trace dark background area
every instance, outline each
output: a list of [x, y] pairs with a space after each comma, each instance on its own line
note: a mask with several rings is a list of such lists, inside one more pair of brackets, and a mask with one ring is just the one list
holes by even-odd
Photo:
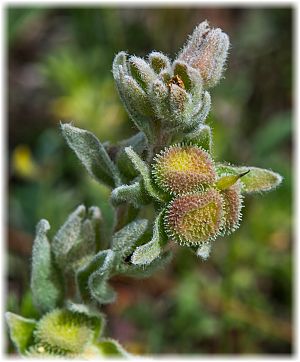
[[[214, 155], [216, 160], [273, 169], [284, 176], [284, 182], [277, 190], [261, 195], [246, 196], [241, 228], [229, 237], [215, 240], [211, 257], [205, 262], [198, 259], [186, 248], [178, 248], [172, 263], [163, 271], [146, 280], [115, 278], [112, 283], [120, 293], [117, 302], [103, 308], [108, 320], [106, 335], [117, 339], [131, 352], [161, 354], [291, 354], [293, 349], [293, 315], [292, 174], [292, 115], [293, 109], [292, 78], [292, 48], [293, 10], [289, 8], [140, 8], [32, 8], [10, 7], [6, 9], [7, 31], [7, 103], [9, 171], [7, 270], [8, 288], [7, 309], [27, 317], [36, 317], [37, 313], [32, 305], [29, 284], [31, 247], [36, 223], [43, 217], [50, 221], [52, 235], [73, 209], [80, 203], [100, 206], [108, 225], [112, 220], [112, 211], [108, 201], [109, 190], [90, 179], [65, 143], [59, 130], [59, 121], [73, 121], [76, 126], [92, 131], [103, 141], [115, 142], [134, 134], [136, 130], [123, 109], [113, 82], [111, 66], [114, 55], [121, 50], [144, 57], [152, 50], [162, 51], [173, 58], [197, 24], [206, 19], [214, 26], [222, 28], [231, 38], [231, 47], [225, 78], [211, 93], [213, 105], [207, 122], [212, 125], [214, 138]], [[12, 346], [8, 345], [9, 352], [13, 352]]]

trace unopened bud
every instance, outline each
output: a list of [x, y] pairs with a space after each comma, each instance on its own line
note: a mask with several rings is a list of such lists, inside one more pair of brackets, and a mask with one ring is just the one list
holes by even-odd
[[139, 84], [144, 90], [147, 90], [152, 82], [156, 79], [156, 74], [149, 64], [143, 59], [139, 57], [134, 56], [130, 56], [128, 63], [129, 62], [130, 71], [132, 76]]
[[211, 29], [207, 21], [204, 21], [197, 26], [187, 43], [179, 54], [177, 59], [185, 62], [191, 66], [199, 70], [204, 82], [204, 86], [209, 87], [216, 85], [221, 78], [229, 47], [229, 39], [227, 34], [223, 33], [221, 29]]
[[153, 52], [150, 53], [148, 57], [150, 65], [154, 69], [156, 73], [160, 73], [162, 70], [166, 70], [170, 69], [171, 66], [170, 61], [168, 57], [162, 53], [153, 51]]
[[163, 190], [175, 194], [182, 194], [188, 192], [199, 190], [203, 184], [205, 185], [213, 183], [216, 177], [213, 160], [212, 159], [208, 152], [197, 146], [188, 146], [174, 145], [164, 150], [156, 156], [153, 171], [153, 175], [156, 182]]
[[189, 245], [191, 246], [200, 245], [216, 238], [222, 225], [223, 219], [223, 200], [221, 194], [215, 189], [211, 189], [201, 192], [179, 196], [172, 201], [168, 207], [165, 217], [165, 228], [169, 238], [183, 245]]

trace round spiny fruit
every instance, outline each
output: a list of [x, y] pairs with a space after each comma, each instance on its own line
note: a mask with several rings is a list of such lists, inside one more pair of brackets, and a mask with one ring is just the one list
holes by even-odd
[[224, 222], [222, 228], [223, 234], [229, 234], [236, 230], [239, 226], [239, 223], [242, 217], [241, 210], [243, 206], [243, 198], [241, 194], [241, 182], [239, 181], [233, 185], [226, 189], [221, 191], [222, 196], [224, 201]]
[[194, 145], [174, 145], [162, 151], [160, 154], [156, 156], [153, 168], [153, 175], [156, 182], [162, 189], [173, 194], [185, 194], [183, 193], [199, 190], [203, 184], [210, 184], [215, 181], [216, 175], [212, 158], [206, 151], [199, 147]]
[[84, 348], [92, 339], [94, 334], [92, 328], [92, 324], [84, 315], [77, 313], [73, 313], [67, 310], [60, 309], [56, 309], [43, 316], [43, 317], [38, 323], [37, 328], [35, 331], [35, 336], [36, 340], [45, 345], [51, 350], [63, 351], [65, 353], [78, 353], [82, 352]]
[[183, 245], [200, 245], [214, 239], [219, 235], [219, 231], [224, 220], [223, 217], [223, 200], [220, 192], [215, 189], [211, 188], [203, 192], [192, 193], [179, 196], [170, 203], [167, 209], [164, 220], [166, 232], [171, 239]]

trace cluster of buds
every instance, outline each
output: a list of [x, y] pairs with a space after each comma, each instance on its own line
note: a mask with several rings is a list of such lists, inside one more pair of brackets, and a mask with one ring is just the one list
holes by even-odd
[[198, 248], [198, 255], [205, 258], [209, 255], [210, 243], [219, 235], [230, 234], [238, 228], [241, 218], [241, 212], [243, 205], [243, 193], [267, 191], [277, 186], [281, 181], [281, 176], [269, 170], [252, 167], [235, 167], [228, 165], [215, 164], [211, 155], [211, 128], [204, 123], [210, 109], [210, 95], [208, 90], [221, 80], [228, 53], [229, 37], [220, 29], [212, 29], [205, 20], [197, 26], [173, 62], [165, 55], [159, 52], [151, 52], [146, 60], [135, 56], [128, 56], [124, 51], [116, 55], [113, 65], [113, 73], [120, 96], [130, 116], [137, 126], [145, 135], [153, 151], [148, 158], [150, 165], [144, 162], [133, 150], [128, 148], [125, 152], [131, 161], [132, 165], [141, 176], [141, 180], [135, 180], [133, 184], [120, 186], [112, 192], [112, 203], [132, 202], [136, 208], [146, 203], [152, 197], [163, 204], [154, 224], [153, 237], [150, 242], [136, 248], [131, 260], [135, 264], [148, 264], [160, 254], [160, 248], [165, 242], [159, 235], [165, 234], [167, 238], [180, 244]]
[[227, 55], [229, 44], [228, 36], [219, 29], [211, 29], [205, 21], [196, 28], [186, 45], [173, 62], [165, 55], [159, 52], [153, 52], [149, 54], [147, 60], [136, 56], [127, 56], [126, 52], [121, 52], [116, 55], [113, 65], [113, 74], [121, 98], [131, 118], [139, 129], [144, 132], [151, 142], [155, 136], [155, 129], [162, 128], [173, 134], [180, 132], [189, 132], [205, 121], [210, 109], [210, 95], [206, 89], [215, 85], [221, 77]]

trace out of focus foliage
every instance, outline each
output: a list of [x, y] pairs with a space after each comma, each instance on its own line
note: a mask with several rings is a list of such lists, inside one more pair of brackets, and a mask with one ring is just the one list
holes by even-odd
[[206, 19], [229, 34], [232, 46], [224, 81], [212, 93], [213, 104], [210, 118], [216, 143], [214, 154], [219, 161], [226, 159], [235, 164], [249, 164], [260, 167], [270, 167], [285, 177], [281, 187], [258, 201], [254, 196], [247, 197], [244, 218], [240, 229], [230, 237], [217, 240], [211, 256], [206, 262], [202, 262], [183, 248], [178, 249], [177, 256], [167, 270], [148, 280], [137, 281], [118, 278], [112, 281], [119, 293], [119, 298], [115, 304], [105, 307], [108, 318], [109, 335], [120, 340], [128, 350], [134, 353], [221, 353], [291, 353], [293, 344], [292, 325], [292, 176], [291, 172], [292, 130], [292, 9], [249, 9], [187, 8], [183, 9], [35, 8], [7, 8], [8, 45], [9, 197], [9, 212], [8, 287], [7, 310], [32, 318], [37, 317], [28, 292], [29, 278], [29, 260], [35, 225], [40, 218], [50, 219], [54, 231], [74, 207], [80, 203], [99, 206], [109, 226], [112, 221], [112, 210], [108, 202], [108, 191], [89, 178], [65, 144], [58, 128], [59, 121], [73, 121], [74, 125], [91, 130], [103, 141], [115, 142], [136, 133], [117, 96], [111, 72], [111, 63], [118, 50], [127, 50], [142, 57], [154, 48], [171, 56], [199, 21]]

